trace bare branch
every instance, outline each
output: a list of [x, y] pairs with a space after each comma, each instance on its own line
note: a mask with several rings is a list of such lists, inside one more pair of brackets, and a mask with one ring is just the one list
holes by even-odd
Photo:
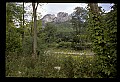
[[32, 2], [32, 8], [34, 6]]
[[37, 3], [37, 5], [35, 9], [36, 10], [37, 10], [38, 4], [40, 3]]

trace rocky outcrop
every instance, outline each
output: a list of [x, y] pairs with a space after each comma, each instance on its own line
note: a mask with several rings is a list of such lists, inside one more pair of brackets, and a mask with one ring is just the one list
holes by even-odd
[[68, 21], [72, 19], [72, 16], [71, 15], [67, 15], [69, 14], [64, 12], [60, 12], [56, 15], [58, 16], [56, 18], [54, 14], [53, 15], [49, 14], [45, 15], [42, 19], [42, 21], [44, 24], [48, 22], [53, 22], [58, 23]]
[[48, 14], [46, 15], [42, 18], [43, 23], [44, 22], [45, 23], [49, 22], [53, 22], [55, 17], [54, 13], [53, 15], [49, 14]]
[[60, 12], [57, 14], [57, 21], [55, 22], [64, 22], [68, 20], [68, 13]]

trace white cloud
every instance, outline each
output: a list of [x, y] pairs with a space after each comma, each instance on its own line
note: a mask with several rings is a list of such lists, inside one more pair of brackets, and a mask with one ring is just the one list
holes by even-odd
[[83, 3], [49, 3], [47, 4], [42, 6], [42, 8], [38, 8], [38, 11], [41, 11], [43, 16], [46, 14], [55, 14], [55, 15], [59, 12], [65, 12], [69, 14], [73, 12], [75, 7], [80, 7], [78, 6], [83, 7], [87, 6], [87, 4]]
[[[57, 13], [61, 12], [65, 12], [69, 14], [71, 14], [74, 10], [75, 7], [83, 7], [83, 8], [87, 7], [87, 4], [85, 3], [41, 3], [45, 5], [41, 6], [38, 6], [37, 11], [38, 12], [40, 12], [42, 16], [42, 17], [47, 14], [53, 14], [57, 15]], [[102, 8], [106, 10], [106, 12], [110, 11], [110, 6], [114, 4], [109, 5], [111, 4], [109, 3], [98, 3], [98, 5], [104, 7]], [[28, 10], [28, 11], [32, 11], [32, 6], [28, 8], [31, 8], [29, 9]], [[30, 3], [27, 3], [28, 6]]]

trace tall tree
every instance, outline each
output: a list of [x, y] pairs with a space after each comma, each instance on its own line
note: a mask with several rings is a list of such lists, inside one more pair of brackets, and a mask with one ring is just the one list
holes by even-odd
[[[98, 43], [101, 43], [99, 41], [104, 39], [103, 32], [104, 30], [102, 26], [101, 17], [102, 17], [100, 13], [100, 10], [98, 6], [98, 3], [88, 3], [89, 8], [90, 6], [89, 11], [89, 23], [90, 23], [92, 24], [88, 24], [92, 26], [88, 26], [92, 29], [90, 30], [92, 35], [94, 32], [94, 36], [92, 36], [91, 35], [92, 45], [96, 46], [95, 45], [98, 45], [100, 47], [104, 47], [104, 42], [100, 44], [97, 44], [96, 44], [96, 40]], [[97, 52], [95, 47], [93, 47], [94, 52], [96, 53]], [[94, 50], [94, 48], [95, 48], [95, 49]], [[100, 49], [99, 48], [99, 50], [100, 50]], [[102, 51], [101, 50], [101, 52], [102, 52]]]
[[[73, 39], [73, 43], [76, 47], [77, 46], [78, 49], [83, 49], [84, 46], [82, 46], [85, 42], [86, 35], [85, 34], [86, 30], [85, 26], [85, 22], [87, 18], [87, 10], [86, 10], [82, 7], [77, 7], [73, 10], [75, 10], [73, 13], [72, 20], [71, 20], [73, 27], [73, 28], [75, 31], [75, 35]], [[80, 44], [78, 47], [78, 42]]]
[[88, 3], [88, 5], [90, 8], [90, 9], [93, 13], [100, 14], [101, 10], [101, 7], [98, 7], [98, 3]]
[[34, 59], [37, 55], [37, 23], [35, 22], [37, 22], [36, 18], [36, 14], [37, 8], [39, 3], [35, 4], [37, 3], [32, 3], [33, 11], [34, 24], [33, 35], [33, 52], [32, 56]]
[[75, 29], [76, 33], [76, 34], [80, 34], [82, 31], [83, 28], [84, 30], [83, 26], [85, 21], [86, 21], [87, 15], [87, 10], [86, 10], [82, 7], [77, 7], [73, 10], [75, 10], [73, 13], [71, 23], [72, 21], [73, 28]]
[[24, 1], [23, 3], [23, 28], [22, 39], [22, 43], [23, 55], [24, 53], [24, 35], [25, 37], [24, 32]]
[[88, 6], [90, 7], [89, 12], [89, 23], [88, 25], [90, 29], [89, 30], [91, 35], [92, 45], [93, 50], [96, 54], [98, 58], [97, 63], [96, 61], [96, 66], [98, 66], [98, 74], [99, 72], [100, 76], [105, 77], [116, 77], [116, 63], [117, 57], [116, 52], [117, 52], [116, 50], [117, 40], [116, 36], [117, 32], [117, 9], [116, 5], [113, 6], [113, 10], [112, 10], [108, 13], [105, 15], [103, 11], [103, 14], [99, 13], [101, 12], [99, 7], [97, 3], [89, 3]]
[[20, 38], [21, 33], [17, 31], [20, 29], [18, 28], [16, 28], [16, 24], [15, 26], [16, 22], [21, 23], [22, 19], [22, 5], [14, 3], [6, 3], [6, 51], [9, 52], [17, 52], [15, 51], [20, 52], [17, 50], [20, 50], [21, 46], [21, 36]]

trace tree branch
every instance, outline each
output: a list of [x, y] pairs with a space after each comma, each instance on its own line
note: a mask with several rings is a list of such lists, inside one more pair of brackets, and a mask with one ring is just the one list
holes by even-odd
[[36, 10], [37, 10], [38, 4], [40, 3], [37, 3], [37, 5], [35, 9]]

